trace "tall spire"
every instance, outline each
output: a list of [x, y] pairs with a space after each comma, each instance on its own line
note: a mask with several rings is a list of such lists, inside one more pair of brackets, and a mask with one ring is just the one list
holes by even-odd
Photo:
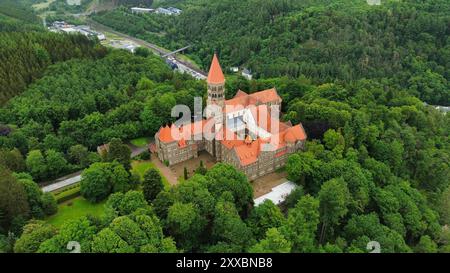
[[225, 78], [222, 71], [218, 58], [216, 53], [215, 53], [212, 61], [208, 75], [207, 82], [213, 84], [222, 84], [225, 82]]

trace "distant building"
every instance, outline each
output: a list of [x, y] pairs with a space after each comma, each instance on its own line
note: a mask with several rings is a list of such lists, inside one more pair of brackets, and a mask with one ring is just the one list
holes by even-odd
[[53, 27], [58, 28], [62, 28], [67, 26], [67, 23], [64, 21], [54, 21], [52, 24]]
[[74, 33], [79, 33], [88, 37], [97, 37], [97, 39], [101, 40], [105, 40], [106, 36], [102, 33], [97, 32], [93, 30], [88, 26], [84, 25], [79, 25], [77, 26], [69, 24], [63, 21], [56, 21], [54, 22], [53, 22], [51, 27], [49, 27], [49, 30], [53, 32]]
[[244, 69], [242, 72], [242, 76], [249, 80], [252, 80], [252, 76], [253, 78], [251, 71], [247, 69]]
[[231, 72], [235, 73], [239, 72], [239, 68], [237, 67], [231, 67], [230, 70]]
[[131, 9], [132, 13], [138, 14], [141, 13], [151, 13], [155, 12], [155, 9], [148, 8], [132, 7]]
[[114, 48], [126, 50], [132, 53], [135, 53], [136, 50], [139, 46], [130, 41], [126, 40], [111, 40], [109, 44], [110, 46]]
[[162, 7], [158, 8], [157, 8], [155, 12], [155, 13], [160, 14], [168, 15], [172, 15], [172, 12], [169, 10], [165, 8], [160, 8]]
[[207, 100], [206, 119], [196, 121], [192, 123], [181, 125], [174, 125], [161, 127], [155, 136], [156, 151], [160, 160], [170, 165], [176, 164], [198, 156], [199, 152], [205, 150], [218, 161], [225, 162], [234, 166], [245, 173], [250, 181], [272, 172], [284, 166], [289, 155], [303, 149], [307, 136], [301, 123], [294, 126], [289, 122], [281, 122], [278, 118], [282, 100], [275, 88], [248, 94], [239, 90], [233, 99], [225, 100], [225, 79], [216, 54], [214, 56], [207, 79]]
[[174, 7], [168, 7], [170, 8], [166, 8], [173, 13], [175, 15], [180, 15], [182, 12], [182, 10]]
[[381, 5], [381, 0], [366, 0], [369, 5]]
[[170, 15], [180, 15], [182, 12], [182, 10], [173, 7], [165, 8], [160, 7], [155, 10], [155, 13], [159, 14]]

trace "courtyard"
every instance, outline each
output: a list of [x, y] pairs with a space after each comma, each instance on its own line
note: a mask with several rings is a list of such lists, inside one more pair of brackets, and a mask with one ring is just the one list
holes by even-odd
[[[200, 162], [203, 161], [204, 166], [208, 169], [212, 168], [217, 163], [214, 157], [205, 151], [201, 151], [198, 157], [179, 163], [169, 167], [163, 164], [159, 159], [156, 154], [152, 154], [152, 163], [161, 173], [167, 180], [170, 185], [175, 185], [183, 181], [184, 181], [184, 168], [186, 168], [188, 172], [188, 177], [192, 177], [194, 174], [196, 169], [200, 166]], [[258, 178], [254, 181], [250, 181], [254, 191], [254, 199], [270, 192], [273, 188], [286, 182], [287, 173], [283, 170], [279, 170]]]
[[208, 169], [212, 168], [216, 162], [216, 161], [213, 156], [211, 156], [208, 152], [204, 151], [200, 151], [198, 156], [197, 158], [193, 158], [188, 160], [184, 162], [179, 163], [169, 167], [169, 168], [173, 173], [173, 174], [177, 179], [179, 181], [183, 181], [184, 179], [184, 168], [186, 168], [188, 172], [188, 177], [189, 177], [193, 176], [196, 169], [200, 166], [200, 162], [203, 161], [204, 166]]
[[253, 188], [254, 194], [254, 198], [257, 198], [268, 193], [272, 191], [272, 187], [273, 188], [286, 182], [287, 173], [283, 170], [284, 171], [276, 171], [258, 178], [255, 180], [250, 182]]

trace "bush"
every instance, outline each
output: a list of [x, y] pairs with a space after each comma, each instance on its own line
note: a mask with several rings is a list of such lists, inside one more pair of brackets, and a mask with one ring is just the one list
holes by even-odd
[[54, 196], [50, 193], [45, 193], [41, 196], [42, 208], [43, 210], [46, 215], [52, 215], [56, 213], [58, 209], [56, 200]]
[[141, 160], [149, 160], [151, 159], [151, 155], [149, 151], [145, 151], [141, 154], [139, 155], [141, 156], [139, 156]]
[[80, 186], [81, 195], [91, 202], [99, 202], [105, 199], [113, 192], [125, 192], [131, 189], [130, 178], [130, 174], [125, 170], [124, 166], [115, 161], [111, 163], [94, 163], [87, 169], [83, 171]]
[[62, 191], [55, 194], [54, 194], [57, 204], [59, 204], [77, 197], [80, 196], [80, 185], [78, 184], [75, 186], [67, 188]]

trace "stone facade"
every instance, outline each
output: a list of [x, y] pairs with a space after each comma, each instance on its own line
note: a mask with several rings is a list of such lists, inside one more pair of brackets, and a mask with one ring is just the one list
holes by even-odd
[[[207, 119], [179, 127], [174, 125], [161, 127], [155, 136], [156, 151], [160, 160], [169, 165], [174, 165], [198, 156], [199, 151], [206, 151], [210, 154], [219, 162], [225, 162], [234, 166], [243, 172], [252, 180], [272, 172], [284, 166], [289, 155], [303, 149], [307, 137], [301, 124], [293, 126], [289, 123], [280, 122], [278, 111], [282, 101], [275, 89], [266, 90], [251, 94], [240, 91], [231, 100], [225, 100], [225, 80], [216, 55], [213, 59], [208, 77], [208, 93], [206, 115]], [[214, 138], [207, 138], [203, 135], [206, 127], [211, 128]], [[213, 106], [221, 110], [220, 112], [208, 110], [208, 106]]]

